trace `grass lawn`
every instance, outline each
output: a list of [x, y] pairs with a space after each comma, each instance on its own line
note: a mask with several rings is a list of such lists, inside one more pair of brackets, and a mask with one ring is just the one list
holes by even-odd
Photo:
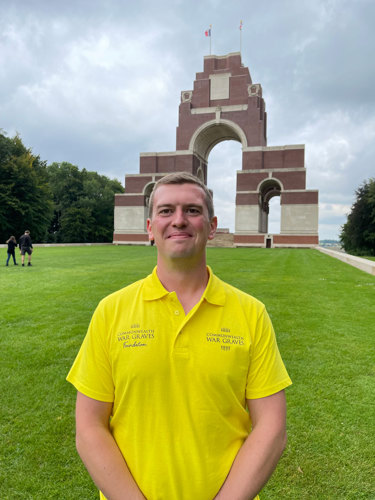
[[[209, 248], [208, 261], [218, 276], [265, 302], [275, 327], [281, 352], [294, 384], [288, 390], [288, 445], [280, 464], [261, 496], [262, 500], [347, 499], [375, 499], [374, 459], [375, 383], [374, 349], [375, 277], [314, 250], [268, 249], [225, 249]], [[65, 378], [85, 334], [92, 312], [102, 297], [148, 274], [155, 264], [156, 250], [152, 247], [99, 246], [95, 247], [65, 247], [35, 248], [32, 268], [11, 265], [5, 268], [6, 249], [2, 250], [3, 264], [0, 270], [1, 289], [0, 382], [1, 397], [0, 422], [0, 499], [58, 499], [87, 500], [97, 498], [97, 491], [76, 454], [74, 442], [74, 415], [75, 391]]]

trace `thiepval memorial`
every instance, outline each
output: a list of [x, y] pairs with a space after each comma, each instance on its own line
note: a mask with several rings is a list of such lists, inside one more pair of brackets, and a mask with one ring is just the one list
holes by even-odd
[[[224, 56], [204, 56], [204, 71], [196, 74], [193, 90], [182, 91], [176, 137], [176, 152], [141, 153], [139, 173], [125, 175], [125, 194], [116, 194], [115, 203], [114, 244], [148, 244], [146, 225], [149, 197], [155, 183], [158, 179], [171, 172], [185, 171], [193, 174], [207, 183], [208, 158], [211, 150], [221, 141], [232, 140], [240, 142], [242, 146], [242, 167], [237, 173], [235, 208], [235, 231], [233, 237], [233, 246], [266, 247], [310, 247], [318, 245], [318, 190], [306, 190], [305, 145], [267, 146], [267, 118], [261, 85], [252, 83], [249, 69], [241, 64], [241, 53], [231, 53]], [[275, 196], [280, 196], [281, 215], [280, 234], [268, 234], [269, 200]]]

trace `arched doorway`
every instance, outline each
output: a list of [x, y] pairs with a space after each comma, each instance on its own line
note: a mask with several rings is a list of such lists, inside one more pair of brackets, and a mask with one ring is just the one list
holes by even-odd
[[281, 196], [275, 196], [269, 200], [269, 204], [268, 227], [268, 232], [271, 234], [280, 234], [281, 230]]
[[269, 206], [270, 200], [276, 196], [280, 196], [282, 188], [279, 182], [275, 179], [268, 179], [261, 184], [259, 188], [259, 233], [269, 233]]
[[233, 234], [235, 226], [236, 175], [236, 173], [241, 167], [242, 157], [241, 146], [237, 141], [231, 140], [225, 140], [216, 145], [211, 151], [208, 158], [207, 173], [207, 185], [213, 193], [215, 212], [218, 218], [218, 227], [228, 229]]
[[207, 185], [213, 192], [215, 211], [218, 218], [219, 233], [222, 228], [234, 233], [236, 213], [235, 207], [236, 193], [236, 176], [242, 165], [242, 150], [247, 147], [247, 139], [245, 134], [241, 127], [236, 123], [230, 120], [220, 118], [220, 113], [218, 110], [216, 120], [211, 120], [201, 125], [192, 136], [189, 144], [189, 148], [200, 161], [200, 166], [197, 172], [201, 170], [205, 172], [204, 178]]

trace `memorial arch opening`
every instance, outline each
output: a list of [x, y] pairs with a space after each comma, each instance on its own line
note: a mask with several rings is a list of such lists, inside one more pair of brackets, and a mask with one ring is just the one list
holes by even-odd
[[[207, 184], [209, 188], [213, 193], [215, 209], [215, 213], [218, 219], [219, 232], [228, 232], [232, 233], [232, 241], [235, 225], [235, 210], [236, 188], [236, 173], [241, 168], [242, 158], [242, 149], [241, 145], [238, 141], [230, 140], [219, 142], [211, 151], [208, 158], [207, 173]], [[219, 238], [215, 238], [212, 245], [217, 245]]]
[[[125, 179], [125, 193], [115, 196], [115, 211], [114, 244], [147, 244], [148, 236], [145, 227], [145, 215], [152, 185], [161, 177], [171, 172], [186, 171], [201, 178], [207, 184], [208, 157], [212, 149], [222, 141], [230, 140], [240, 142], [242, 151], [242, 164], [236, 175], [235, 225], [234, 246], [313, 246], [318, 244], [318, 190], [306, 190], [306, 174], [303, 145], [281, 146], [268, 147], [266, 130], [267, 118], [261, 85], [252, 83], [248, 67], [243, 66], [239, 52], [222, 56], [205, 56], [203, 72], [197, 73], [192, 90], [182, 91], [176, 135], [176, 151], [157, 153], [141, 153], [139, 174], [126, 174]], [[268, 218], [269, 200], [276, 195], [281, 197], [281, 226], [279, 235], [268, 235]]]
[[259, 233], [268, 233], [269, 201], [275, 196], [280, 196], [281, 190], [280, 184], [277, 180], [273, 179], [267, 179], [266, 181], [262, 182], [259, 188], [259, 224], [258, 229]]
[[268, 226], [268, 232], [272, 234], [280, 234], [281, 218], [281, 213], [280, 196], [276, 196], [271, 198], [269, 202]]

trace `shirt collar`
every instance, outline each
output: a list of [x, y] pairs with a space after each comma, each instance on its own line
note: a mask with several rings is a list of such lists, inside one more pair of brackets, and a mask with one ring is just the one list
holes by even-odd
[[144, 300], [156, 300], [161, 298], [169, 293], [164, 287], [160, 281], [157, 275], [157, 266], [155, 266], [152, 273], [145, 278], [143, 286], [142, 294]]
[[224, 287], [222, 282], [213, 272], [209, 265], [207, 269], [209, 273], [209, 280], [206, 288], [203, 294], [203, 299], [212, 304], [222, 306], [225, 302], [225, 292]]
[[[209, 273], [209, 279], [205, 290], [201, 298], [212, 304], [222, 306], [225, 302], [225, 292], [223, 284], [220, 279], [216, 277], [209, 266], [206, 267]], [[142, 293], [143, 299], [147, 301], [156, 300], [168, 295], [169, 292], [164, 288], [157, 275], [157, 267], [155, 266], [152, 273], [145, 278]]]

